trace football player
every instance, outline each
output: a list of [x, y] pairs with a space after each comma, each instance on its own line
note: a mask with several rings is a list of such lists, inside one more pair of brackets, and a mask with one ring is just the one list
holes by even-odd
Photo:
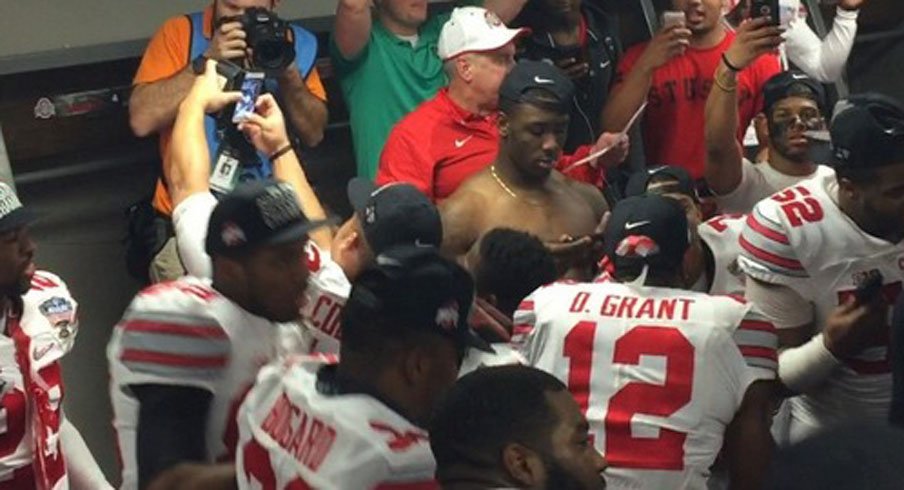
[[2, 416], [2, 430], [0, 448], [0, 488], [53, 490], [72, 489], [111, 489], [77, 429], [66, 419], [63, 407], [64, 388], [60, 361], [73, 348], [78, 326], [77, 304], [63, 281], [51, 272], [37, 271], [33, 261], [36, 247], [27, 228], [34, 216], [20, 201], [9, 185], [0, 182], [0, 323], [0, 412]]
[[759, 488], [773, 446], [769, 430], [776, 364], [776, 338], [773, 326], [751, 311], [751, 305], [738, 298], [713, 296], [683, 290], [682, 263], [689, 244], [688, 222], [684, 210], [672, 199], [653, 195], [627, 198], [616, 206], [606, 231], [606, 250], [613, 263], [613, 281], [590, 283], [557, 283], [537, 290], [522, 303], [514, 321], [532, 326], [523, 350], [530, 364], [553, 374], [568, 386], [590, 423], [594, 443], [610, 463], [605, 477], [612, 488], [704, 488], [711, 467], [724, 445], [733, 488]]
[[743, 250], [739, 263], [748, 277], [746, 295], [777, 325], [782, 351], [779, 364], [781, 381], [796, 397], [790, 399], [791, 417], [788, 436], [793, 443], [821, 429], [848, 421], [885, 421], [889, 411], [892, 381], [889, 360], [888, 305], [895, 303], [904, 279], [904, 111], [895, 100], [876, 94], [859, 94], [839, 103], [830, 130], [833, 165], [837, 174], [802, 182], [761, 201], [754, 209], [739, 240]]

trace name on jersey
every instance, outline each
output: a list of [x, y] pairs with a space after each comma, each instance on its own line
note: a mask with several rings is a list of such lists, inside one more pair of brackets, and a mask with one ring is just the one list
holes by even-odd
[[321, 420], [308, 414], [292, 403], [286, 395], [282, 394], [276, 401], [267, 416], [261, 425], [261, 429], [265, 432], [282, 448], [293, 456], [298, 462], [312, 471], [316, 471], [323, 462], [330, 451], [336, 438], [336, 433], [335, 429]]
[[[599, 310], [599, 314], [606, 317], [621, 318], [667, 320], [673, 320], [677, 319], [686, 320], [690, 317], [690, 306], [696, 301], [688, 298], [644, 298], [632, 296], [606, 295]], [[590, 309], [586, 307], [591, 293], [579, 292], [572, 302], [570, 311], [577, 313], [590, 313]]]
[[313, 327], [338, 340], [341, 340], [340, 322], [341, 312], [344, 304], [340, 302], [328, 295], [325, 294], [318, 297], [310, 313], [309, 319]]

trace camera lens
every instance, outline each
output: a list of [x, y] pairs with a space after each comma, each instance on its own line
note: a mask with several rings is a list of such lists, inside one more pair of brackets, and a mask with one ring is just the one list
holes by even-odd
[[287, 56], [286, 44], [282, 42], [265, 41], [258, 44], [255, 48], [255, 52], [256, 64], [265, 69], [279, 69], [284, 68], [291, 63], [291, 57]]

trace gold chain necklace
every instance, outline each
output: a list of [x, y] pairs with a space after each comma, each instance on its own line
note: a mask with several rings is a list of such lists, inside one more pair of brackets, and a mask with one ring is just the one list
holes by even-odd
[[517, 199], [518, 197], [516, 193], [510, 189], [498, 175], [495, 168], [495, 165], [491, 165], [491, 174], [495, 181], [512, 197]]
[[495, 165], [491, 165], [490, 170], [491, 170], [491, 174], [494, 179], [505, 192], [512, 197], [532, 206], [542, 207], [546, 204], [537, 201], [520, 196], [513, 191], [501, 178], [496, 172]]

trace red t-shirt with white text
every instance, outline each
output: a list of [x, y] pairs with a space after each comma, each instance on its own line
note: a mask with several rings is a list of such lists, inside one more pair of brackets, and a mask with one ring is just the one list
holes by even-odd
[[[664, 164], [680, 166], [688, 170], [694, 178], [702, 178], [705, 160], [704, 117], [706, 100], [713, 85], [714, 74], [723, 54], [729, 47], [736, 34], [729, 31], [721, 43], [709, 49], [688, 48], [686, 54], [675, 58], [654, 72], [643, 124], [646, 159], [651, 165]], [[750, 123], [763, 106], [762, 87], [768, 79], [781, 71], [779, 60], [776, 55], [765, 55], [758, 59], [741, 73], [738, 79], [739, 117], [739, 130], [738, 137], [740, 141]], [[617, 76], [620, 84], [634, 67], [649, 43], [642, 43], [629, 49], [620, 63]]]

